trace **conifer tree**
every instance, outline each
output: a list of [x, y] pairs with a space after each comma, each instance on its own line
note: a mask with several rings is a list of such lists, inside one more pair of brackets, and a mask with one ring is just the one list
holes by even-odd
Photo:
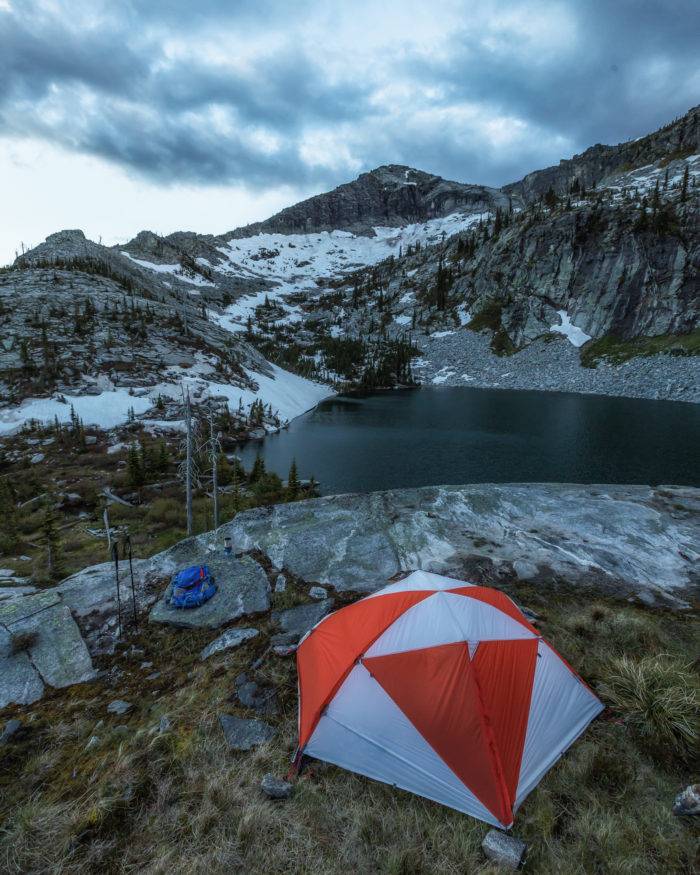
[[258, 454], [256, 457], [254, 464], [249, 476], [249, 483], [257, 483], [266, 473], [266, 467], [263, 458]]
[[62, 571], [62, 566], [60, 552], [60, 542], [55, 511], [55, 496], [49, 495], [44, 507], [41, 525], [42, 538], [46, 553], [46, 568], [49, 578], [53, 580], [60, 578]]
[[129, 448], [127, 460], [127, 476], [130, 489], [138, 490], [144, 483], [144, 472], [142, 464], [142, 457], [136, 444], [132, 443]]
[[287, 491], [290, 498], [294, 499], [298, 496], [300, 489], [300, 482], [298, 476], [296, 461], [293, 459], [289, 470], [287, 487]]
[[680, 198], [681, 202], [685, 202], [687, 199], [689, 180], [689, 166], [687, 162], [686, 163], [684, 169], [681, 186], [681, 193]]

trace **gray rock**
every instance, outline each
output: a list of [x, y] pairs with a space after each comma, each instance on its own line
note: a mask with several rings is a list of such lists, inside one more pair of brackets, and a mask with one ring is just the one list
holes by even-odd
[[681, 816], [695, 816], [700, 815], [700, 784], [695, 784], [687, 786], [675, 799], [672, 810], [674, 815]]
[[287, 582], [285, 576], [281, 574], [277, 576], [275, 581], [274, 590], [275, 593], [280, 593], [285, 592], [287, 587]]
[[275, 734], [275, 729], [263, 721], [256, 719], [241, 718], [225, 714], [220, 714], [219, 719], [227, 744], [231, 750], [246, 751], [251, 749], [272, 739]]
[[297, 645], [289, 645], [277, 644], [272, 647], [272, 651], [276, 656], [283, 657], [287, 657], [293, 655], [297, 649]]
[[89, 446], [95, 445], [97, 442], [97, 437], [93, 435], [86, 435], [84, 439], [86, 445]]
[[[169, 587], [151, 611], [150, 620], [182, 627], [216, 628], [244, 616], [257, 614], [268, 610], [270, 605], [267, 576], [261, 566], [249, 556], [244, 556], [240, 559], [223, 555], [218, 555], [206, 560], [218, 588], [214, 596], [199, 608], [191, 609], [178, 609], [170, 607], [168, 603]], [[194, 564], [195, 560], [181, 564]]]
[[[60, 595], [54, 590], [46, 590], [17, 599], [0, 603], [0, 708], [10, 703], [28, 704], [42, 697], [45, 684], [60, 688], [93, 679], [95, 674], [89, 652], [68, 607], [60, 603]], [[17, 641], [23, 642], [21, 649], [17, 650]]]
[[499, 830], [491, 829], [486, 835], [482, 843], [482, 848], [487, 858], [508, 869], [516, 870], [521, 866], [526, 850], [526, 844], [520, 840]]
[[283, 779], [277, 777], [271, 773], [267, 773], [263, 778], [260, 785], [262, 790], [265, 795], [272, 799], [285, 799], [290, 797], [293, 791], [293, 785], [289, 782]]
[[244, 642], [258, 636], [258, 630], [253, 628], [237, 628], [227, 630], [203, 649], [200, 655], [200, 660], [205, 660], [214, 654], [222, 651], [238, 647]]
[[332, 610], [334, 600], [329, 598], [315, 604], [302, 605], [281, 611], [272, 612], [271, 619], [281, 627], [283, 634], [273, 636], [273, 644], [296, 644], [302, 636], [314, 626], [327, 614]]
[[322, 587], [318, 586], [314, 586], [309, 589], [309, 596], [314, 599], [318, 600], [322, 600], [327, 598], [328, 594], [326, 589]]
[[35, 454], [30, 458], [30, 462], [32, 465], [40, 463], [44, 460], [45, 456], [43, 453], [40, 452]]
[[14, 718], [7, 721], [0, 736], [0, 744], [8, 743], [12, 738], [23, 726], [21, 720]]
[[98, 746], [99, 746], [100, 740], [98, 736], [92, 735], [88, 741], [85, 746], [85, 751], [88, 751]]
[[537, 576], [538, 572], [537, 566], [530, 562], [521, 559], [513, 562], [513, 569], [518, 579], [525, 580], [531, 579]]
[[129, 703], [123, 700], [113, 700], [107, 707], [107, 712], [118, 715], [122, 715], [126, 713], [133, 707], [131, 703]]
[[[466, 566], [471, 574], [475, 557], [502, 564], [526, 561], [562, 583], [573, 586], [585, 585], [615, 596], [647, 594], [654, 602], [678, 608], [688, 604], [699, 586], [696, 569], [700, 536], [700, 490], [691, 487], [552, 484], [476, 484], [468, 486], [441, 486], [388, 491], [366, 495], [338, 495], [241, 512], [220, 534], [229, 534], [244, 550], [261, 549], [277, 567], [284, 567], [303, 578], [345, 590], [373, 591], [387, 584], [388, 577], [418, 569], [462, 575]], [[487, 541], [488, 552], [474, 544]]]
[[235, 697], [243, 706], [250, 708], [265, 716], [275, 716], [278, 712], [278, 708], [276, 691], [271, 687], [260, 686], [243, 672], [235, 679]]
[[171, 728], [172, 724], [170, 718], [166, 715], [162, 715], [160, 719], [158, 729], [159, 733], [163, 733], [168, 732]]

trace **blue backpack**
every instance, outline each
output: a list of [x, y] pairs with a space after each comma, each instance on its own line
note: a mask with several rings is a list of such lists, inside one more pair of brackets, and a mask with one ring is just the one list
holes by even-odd
[[170, 606], [176, 608], [195, 608], [200, 606], [213, 596], [217, 590], [216, 585], [210, 575], [208, 567], [204, 566], [191, 566], [182, 570], [176, 574], [171, 583], [171, 593], [169, 601]]

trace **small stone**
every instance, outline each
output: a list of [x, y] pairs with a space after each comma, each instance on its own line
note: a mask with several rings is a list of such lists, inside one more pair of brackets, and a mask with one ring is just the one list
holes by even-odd
[[260, 720], [235, 717], [231, 715], [221, 714], [219, 719], [227, 744], [231, 750], [245, 751], [271, 740], [275, 733], [275, 728]]
[[5, 725], [1, 734], [0, 735], [0, 744], [8, 743], [13, 736], [22, 728], [22, 722], [17, 719], [10, 719]]
[[97, 443], [97, 437], [93, 435], [86, 435], [84, 439], [85, 445], [89, 446], [94, 445]]
[[30, 462], [33, 465], [37, 464], [43, 461], [45, 457], [44, 453], [38, 452], [40, 453], [36, 453], [31, 457]]
[[86, 745], [85, 748], [86, 751], [90, 750], [99, 745], [100, 741], [99, 737], [95, 735], [91, 736]]
[[235, 696], [242, 705], [252, 709], [265, 716], [272, 716], [278, 713], [278, 708], [276, 691], [271, 687], [264, 687], [259, 685], [242, 672], [235, 680]]
[[144, 661], [140, 663], [140, 668], [143, 669], [151, 668], [153, 666], [153, 662], [151, 661]]
[[302, 636], [312, 628], [332, 609], [333, 599], [328, 598], [313, 604], [302, 605], [282, 611], [272, 612], [271, 619], [281, 627], [281, 632], [273, 636], [272, 645], [280, 644], [284, 645], [297, 644]]
[[293, 785], [289, 782], [279, 778], [271, 773], [267, 773], [263, 778], [260, 785], [263, 793], [272, 799], [285, 799], [291, 796], [293, 789]]
[[158, 729], [159, 733], [163, 733], [168, 732], [171, 728], [172, 724], [170, 718], [166, 715], [162, 715], [160, 719]]
[[687, 786], [675, 799], [672, 810], [674, 815], [679, 816], [695, 816], [700, 815], [700, 783]]
[[214, 654], [219, 652], [237, 647], [246, 641], [258, 635], [258, 630], [251, 628], [239, 628], [227, 630], [203, 649], [200, 655], [200, 660], [204, 661]]
[[277, 576], [275, 583], [274, 590], [275, 593], [282, 593], [286, 591], [287, 583], [285, 576], [281, 574]]
[[318, 600], [322, 600], [327, 598], [327, 590], [320, 586], [312, 586], [309, 591], [309, 596], [314, 599]]
[[284, 645], [280, 644], [272, 647], [272, 650], [275, 655], [281, 657], [288, 657], [294, 654], [297, 649], [296, 645]]
[[526, 844], [520, 840], [501, 831], [492, 828], [485, 837], [482, 843], [482, 848], [487, 858], [506, 868], [517, 870], [523, 861], [526, 849]]
[[107, 707], [108, 712], [113, 714], [122, 715], [128, 712], [132, 708], [131, 704], [122, 700], [113, 700]]
[[149, 681], [157, 679], [161, 674], [161, 672], [157, 671], [146, 676], [146, 680], [150, 680]]

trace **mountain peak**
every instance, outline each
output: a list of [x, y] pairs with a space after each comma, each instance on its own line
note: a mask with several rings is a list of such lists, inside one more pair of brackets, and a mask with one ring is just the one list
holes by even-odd
[[425, 221], [459, 211], [470, 213], [492, 210], [507, 203], [508, 198], [496, 189], [446, 180], [439, 176], [404, 165], [387, 164], [361, 174], [354, 180], [339, 186], [331, 191], [312, 197], [284, 210], [265, 221], [237, 229], [227, 237], [232, 238], [247, 237], [261, 233], [292, 234], [339, 230], [372, 235], [374, 226], [394, 227]]

